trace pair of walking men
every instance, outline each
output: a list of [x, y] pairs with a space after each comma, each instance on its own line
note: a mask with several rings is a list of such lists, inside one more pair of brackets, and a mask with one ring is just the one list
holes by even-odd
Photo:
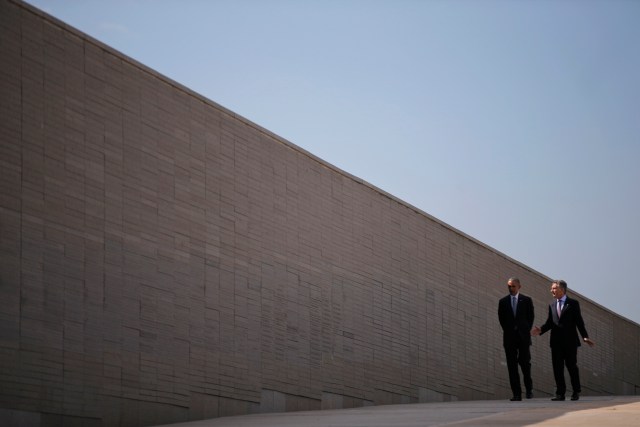
[[498, 311], [499, 322], [503, 330], [503, 345], [506, 357], [510, 383], [513, 395], [511, 401], [522, 401], [522, 392], [518, 365], [522, 371], [526, 398], [533, 398], [533, 387], [531, 375], [531, 357], [530, 352], [531, 336], [539, 336], [551, 330], [550, 343], [554, 376], [556, 387], [554, 401], [565, 401], [566, 385], [564, 375], [564, 366], [568, 369], [573, 392], [570, 400], [578, 400], [581, 389], [577, 359], [577, 349], [582, 344], [578, 336], [578, 331], [584, 342], [591, 346], [596, 345], [588, 336], [581, 313], [578, 301], [567, 296], [567, 283], [562, 280], [552, 281], [551, 292], [555, 301], [549, 305], [547, 321], [540, 327], [534, 325], [534, 306], [531, 298], [520, 293], [521, 284], [518, 278], [513, 277], [508, 280], [509, 295], [499, 300]]

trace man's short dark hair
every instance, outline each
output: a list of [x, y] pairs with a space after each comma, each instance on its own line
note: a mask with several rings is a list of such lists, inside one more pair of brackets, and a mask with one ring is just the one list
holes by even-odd
[[556, 280], [552, 283], [556, 283], [565, 293], [567, 289], [567, 284], [564, 280], [558, 279], [560, 280]]

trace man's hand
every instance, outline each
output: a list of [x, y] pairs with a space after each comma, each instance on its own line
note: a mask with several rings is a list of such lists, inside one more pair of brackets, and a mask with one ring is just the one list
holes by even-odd
[[590, 347], [594, 347], [596, 343], [589, 338], [585, 338], [582, 340], [590, 346]]
[[539, 336], [541, 333], [541, 328], [537, 326], [534, 326], [531, 330], [530, 334], [533, 336]]

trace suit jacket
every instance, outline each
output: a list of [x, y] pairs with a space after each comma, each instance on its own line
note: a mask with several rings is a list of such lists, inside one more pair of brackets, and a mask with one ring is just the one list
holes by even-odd
[[557, 299], [549, 305], [548, 317], [545, 323], [541, 328], [541, 334], [551, 330], [550, 345], [552, 347], [560, 346], [573, 347], [577, 347], [581, 345], [581, 341], [578, 336], [578, 330], [583, 338], [588, 338], [588, 334], [586, 330], [579, 303], [577, 300], [567, 297], [563, 306], [560, 317], [558, 317], [557, 310]]
[[531, 337], [530, 332], [533, 326], [534, 318], [534, 309], [532, 299], [525, 295], [519, 293], [516, 313], [514, 317], [511, 305], [511, 295], [507, 295], [499, 300], [498, 309], [498, 315], [500, 324], [503, 330], [503, 346], [515, 345], [519, 342], [526, 342], [531, 346]]

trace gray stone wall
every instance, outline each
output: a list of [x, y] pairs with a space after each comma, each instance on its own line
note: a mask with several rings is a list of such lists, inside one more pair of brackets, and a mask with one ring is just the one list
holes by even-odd
[[[506, 278], [517, 275], [536, 305], [538, 324], [545, 320], [550, 279], [398, 199], [341, 170], [83, 34], [21, 2], [0, 0], [0, 253], [0, 425], [38, 425], [139, 426], [237, 414], [465, 399], [503, 399], [510, 395], [497, 315], [497, 300], [506, 293]], [[578, 351], [585, 394], [639, 394], [640, 326], [574, 293], [582, 304], [588, 330], [599, 346]], [[536, 396], [554, 392], [547, 336], [536, 339], [532, 349]]]

